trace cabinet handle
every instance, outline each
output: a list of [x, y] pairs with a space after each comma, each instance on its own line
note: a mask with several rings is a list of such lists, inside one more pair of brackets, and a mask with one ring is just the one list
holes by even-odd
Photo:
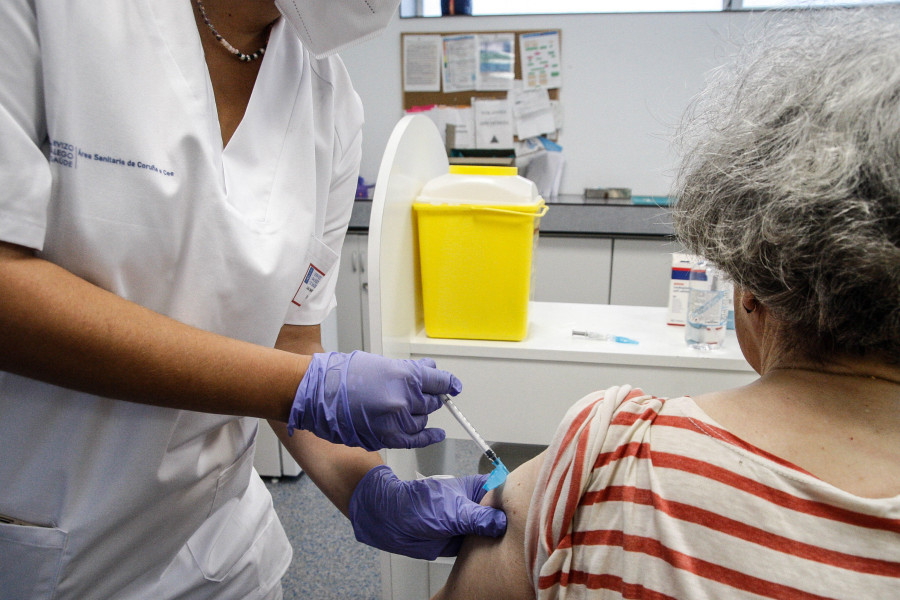
[[368, 292], [368, 282], [363, 282], [361, 285], [363, 292]]
[[354, 274], [358, 272], [357, 263], [357, 252], [353, 251], [352, 253], [351, 251], [351, 270]]

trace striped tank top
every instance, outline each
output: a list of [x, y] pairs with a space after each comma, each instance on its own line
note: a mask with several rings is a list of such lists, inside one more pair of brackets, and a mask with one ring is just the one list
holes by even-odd
[[536, 483], [526, 529], [526, 563], [539, 600], [586, 598], [709, 599], [779, 598], [792, 599], [900, 599], [900, 497], [881, 499], [860, 498], [821, 481], [804, 470], [740, 440], [713, 422], [690, 398], [661, 399], [623, 385], [586, 396], [569, 410], [555, 435]]

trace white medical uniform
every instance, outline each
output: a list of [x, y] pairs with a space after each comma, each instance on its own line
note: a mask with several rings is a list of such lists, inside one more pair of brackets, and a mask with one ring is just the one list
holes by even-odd
[[[276, 24], [243, 121], [223, 151], [212, 89], [189, 0], [4, 0], [0, 5], [0, 225], [1, 240], [39, 249], [41, 256], [116, 294], [190, 325], [272, 347], [282, 324], [318, 324], [334, 306], [334, 276], [326, 277], [300, 307], [292, 303], [313, 255], [339, 252], [351, 211], [361, 151], [362, 108], [339, 58], [314, 61], [284, 24]], [[0, 598], [100, 599], [257, 598], [280, 594], [280, 580], [292, 553], [267, 491], [251, 465], [258, 420], [201, 414], [104, 399], [0, 372], [0, 513], [37, 526], [0, 524]]]

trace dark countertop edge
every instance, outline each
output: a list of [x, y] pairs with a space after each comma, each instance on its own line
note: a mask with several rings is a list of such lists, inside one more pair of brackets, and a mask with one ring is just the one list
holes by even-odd
[[[674, 235], [670, 212], [667, 207], [581, 203], [548, 203], [548, 212], [541, 220], [539, 228], [541, 235], [556, 236], [616, 236], [666, 238]], [[367, 233], [371, 212], [371, 200], [357, 199], [354, 204], [348, 231], [356, 233]]]

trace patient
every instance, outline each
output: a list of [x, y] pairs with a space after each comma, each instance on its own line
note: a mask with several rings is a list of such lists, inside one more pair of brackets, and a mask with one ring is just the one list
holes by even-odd
[[737, 67], [717, 73], [718, 80], [698, 100], [683, 132], [685, 155], [677, 185], [676, 230], [684, 247], [722, 267], [735, 282], [736, 330], [743, 354], [760, 377], [748, 386], [698, 396], [662, 399], [623, 385], [587, 396], [570, 408], [547, 451], [513, 472], [506, 484], [483, 499], [506, 510], [510, 528], [502, 539], [468, 537], [439, 599], [602, 598], [896, 598], [900, 589], [900, 8], [787, 12], [767, 33], [766, 43], [744, 56]]

